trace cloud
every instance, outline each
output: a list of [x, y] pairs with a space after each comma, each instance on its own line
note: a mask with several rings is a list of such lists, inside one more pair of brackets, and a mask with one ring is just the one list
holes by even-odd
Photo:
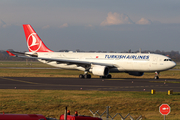
[[99, 25], [103, 26], [112, 25], [127, 24], [133, 24], [133, 22], [129, 17], [128, 15], [124, 14], [119, 14], [115, 12], [116, 13], [109, 12], [107, 18]]
[[50, 25], [45, 25], [47, 26], [42, 27], [42, 29], [46, 29], [50, 27]]
[[143, 25], [152, 24], [152, 21], [148, 19], [142, 18], [140, 20], [135, 23], [138, 24]]
[[93, 27], [90, 23], [88, 26], [89, 27]]
[[68, 27], [68, 25], [69, 24], [65, 23], [59, 27], [62, 28]]

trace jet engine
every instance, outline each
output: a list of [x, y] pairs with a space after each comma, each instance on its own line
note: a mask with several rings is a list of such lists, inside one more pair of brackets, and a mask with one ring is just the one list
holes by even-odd
[[90, 73], [91, 71], [94, 75], [103, 76], [107, 76], [109, 73], [109, 68], [106, 66], [95, 65], [90, 69]]
[[136, 72], [132, 71], [134, 72], [128, 72], [129, 75], [138, 76], [143, 76], [144, 74], [144, 72]]

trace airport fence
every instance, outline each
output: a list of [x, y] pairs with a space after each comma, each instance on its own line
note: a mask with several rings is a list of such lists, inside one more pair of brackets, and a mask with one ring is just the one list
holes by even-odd
[[[130, 114], [129, 112], [124, 118], [120, 113], [117, 113], [113, 116], [110, 115], [109, 110], [110, 106], [107, 106], [105, 111], [101, 114], [100, 114], [98, 109], [96, 112], [91, 111], [93, 110], [88, 110], [92, 113], [93, 117], [99, 117], [105, 120], [115, 120], [116, 117], [119, 116], [121, 117], [121, 120], [128, 120], [126, 119], [130, 118], [130, 120], [142, 120], [142, 116], [141, 115], [136, 119], [133, 118]], [[103, 115], [105, 115], [106, 113], [106, 117], [103, 117]]]

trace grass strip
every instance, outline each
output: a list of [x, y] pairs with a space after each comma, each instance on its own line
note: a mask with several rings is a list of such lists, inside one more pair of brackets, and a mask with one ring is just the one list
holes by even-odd
[[98, 110], [102, 114], [106, 110], [106, 106], [110, 106], [110, 115], [113, 116], [117, 113], [121, 113], [124, 117], [130, 112], [132, 117], [136, 118], [142, 115], [143, 119], [148, 120], [156, 119], [157, 120], [163, 119], [163, 116], [159, 112], [159, 107], [162, 103], [166, 103], [170, 105], [171, 109], [171, 113], [165, 118], [173, 120], [179, 119], [180, 115], [180, 108], [179, 110], [180, 102], [180, 93], [174, 93], [173, 95], [169, 95], [165, 92], [158, 92], [152, 96], [149, 92], [137, 92], [115, 91], [95, 91], [73, 90], [20, 90], [16, 89], [10, 90], [11, 89], [6, 90], [0, 89], [0, 112], [10, 113], [33, 114], [42, 114], [48, 117], [54, 117], [59, 118], [60, 115], [64, 113], [66, 105], [73, 115], [76, 110], [82, 115], [93, 115], [89, 111], [89, 109], [94, 112]]

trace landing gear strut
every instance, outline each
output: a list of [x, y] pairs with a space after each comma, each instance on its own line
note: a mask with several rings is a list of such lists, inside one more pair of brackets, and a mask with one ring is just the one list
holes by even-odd
[[159, 79], [159, 76], [158, 76], [160, 72], [155, 72], [155, 76], [154, 79]]

